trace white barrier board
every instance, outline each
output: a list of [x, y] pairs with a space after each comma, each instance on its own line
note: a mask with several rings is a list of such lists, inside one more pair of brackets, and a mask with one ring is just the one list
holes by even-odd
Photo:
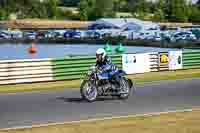
[[172, 70], [182, 69], [183, 68], [182, 59], [182, 51], [169, 51], [169, 69]]
[[148, 53], [144, 53], [142, 54], [123, 54], [122, 59], [123, 70], [128, 74], [142, 73], [146, 72], [150, 72], [150, 60], [149, 55]]

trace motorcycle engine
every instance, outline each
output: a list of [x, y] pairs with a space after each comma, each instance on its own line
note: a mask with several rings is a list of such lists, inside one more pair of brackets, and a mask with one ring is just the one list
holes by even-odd
[[109, 81], [106, 81], [103, 86], [104, 90], [104, 92], [105, 92], [111, 89], [111, 83], [110, 85]]
[[110, 89], [110, 85], [109, 84], [105, 84], [104, 87], [105, 91], [106, 90]]
[[100, 87], [102, 88], [103, 92], [106, 92], [107, 90], [111, 89], [111, 84], [108, 82], [110, 81], [104, 80], [102, 82], [101, 80]]

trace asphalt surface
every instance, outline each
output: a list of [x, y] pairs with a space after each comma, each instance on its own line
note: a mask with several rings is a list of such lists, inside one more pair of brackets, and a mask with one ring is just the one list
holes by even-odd
[[151, 83], [140, 86], [136, 86], [136, 94], [132, 96], [126, 101], [122, 101], [117, 99], [105, 98], [101, 98], [97, 101], [93, 103], [88, 103], [82, 100], [80, 96], [79, 89], [66, 89], [65, 91], [57, 92], [28, 93], [14, 94], [0, 94], [0, 128], [7, 128], [24, 126], [28, 126], [40, 124], [45, 124], [55, 122], [74, 121], [78, 120], [82, 120], [92, 118], [97, 118], [113, 116], [125, 115], [132, 114], [130, 115], [139, 114], [154, 112], [170, 111], [174, 110], [187, 109], [200, 106], [200, 79], [193, 79], [189, 80], [163, 81], [156, 83]]

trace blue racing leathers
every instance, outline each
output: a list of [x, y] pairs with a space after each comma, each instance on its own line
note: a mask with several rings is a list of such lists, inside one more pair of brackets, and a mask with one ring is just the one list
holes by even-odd
[[112, 65], [112, 61], [110, 57], [109, 56], [105, 56], [104, 60], [101, 62], [97, 61], [96, 63], [96, 67], [98, 67], [101, 71], [102, 72], [98, 74], [98, 77], [101, 79], [105, 79], [112, 78], [118, 70], [117, 66], [113, 64]]

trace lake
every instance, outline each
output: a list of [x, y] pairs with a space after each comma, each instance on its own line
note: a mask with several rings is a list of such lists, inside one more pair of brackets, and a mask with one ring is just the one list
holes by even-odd
[[[19, 44], [3, 43], [5, 44], [0, 44], [0, 60], [4, 60], [23, 59], [29, 59], [48, 58], [55, 58], [62, 57], [70, 55], [95, 55], [95, 53], [96, 49], [105, 47], [103, 46], [105, 45], [87, 44], [36, 44], [38, 51], [36, 54], [29, 54], [27, 51], [27, 49], [32, 45], [30, 44]], [[126, 53], [130, 53], [147, 52], [152, 52], [165, 51], [176, 50], [178, 49], [166, 48], [161, 48], [147, 47], [129, 46], [125, 46]], [[114, 49], [118, 46], [112, 46], [114, 52]]]

